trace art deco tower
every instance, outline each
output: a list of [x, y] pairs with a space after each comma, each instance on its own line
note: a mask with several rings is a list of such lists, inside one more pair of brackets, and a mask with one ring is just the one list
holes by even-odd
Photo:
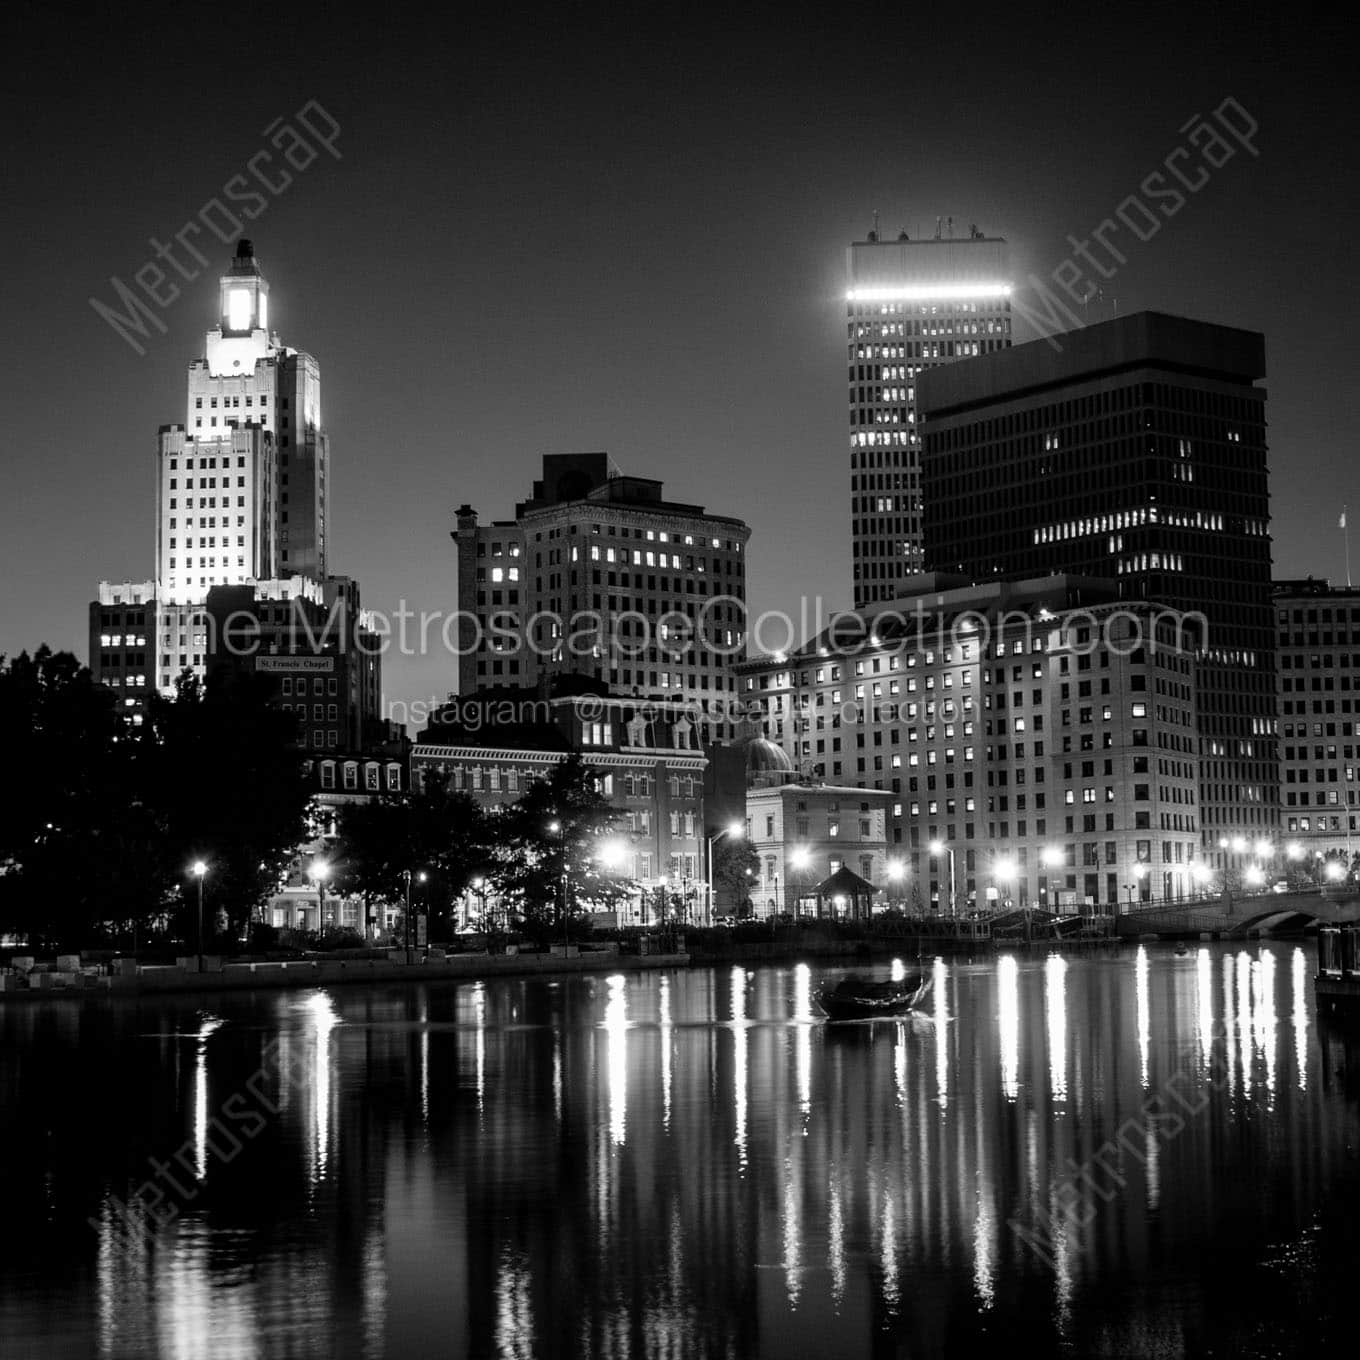
[[241, 240], [227, 273], [220, 278], [218, 324], [206, 334], [204, 355], [189, 365], [185, 423], [161, 427], [159, 447], [157, 596], [166, 606], [202, 603], [210, 586], [301, 575], [319, 580], [327, 575], [328, 465], [327, 440], [321, 426], [319, 366], [312, 356], [283, 346], [268, 326], [269, 286], [261, 272], [249, 241]]

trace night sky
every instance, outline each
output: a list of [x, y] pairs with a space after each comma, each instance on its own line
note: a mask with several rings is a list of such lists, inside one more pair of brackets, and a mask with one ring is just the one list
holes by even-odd
[[[1344, 576], [1339, 504], [1357, 506], [1357, 173], [1354, 34], [1305, 6], [1148, 5], [1043, 11], [973, 4], [734, 11], [707, 25], [687, 5], [607, 12], [557, 8], [475, 25], [380, 5], [353, 21], [349, 9], [235, 5], [89, 11], [12, 6], [4, 126], [6, 458], [0, 653], [48, 642], [85, 654], [86, 607], [100, 580], [144, 580], [153, 573], [156, 427], [184, 418], [185, 365], [200, 352], [231, 245], [196, 239], [213, 264], [168, 307], [139, 357], [88, 305], [131, 276], [261, 149], [266, 127], [316, 99], [341, 125], [338, 160], [323, 153], [246, 226], [272, 288], [271, 322], [285, 342], [318, 356], [332, 457], [332, 569], [358, 577], [370, 607], [455, 608], [451, 510], [468, 500], [488, 519], [508, 515], [546, 452], [606, 448], [627, 471], [666, 480], [668, 494], [751, 522], [750, 604], [793, 610], [802, 595], [849, 603], [849, 504], [842, 290], [845, 246], [870, 228], [931, 235], [937, 214], [1009, 239], [1018, 276], [1047, 275], [1180, 144], [1183, 124], [1233, 96], [1259, 123], [1259, 158], [1240, 151], [1147, 243], [1122, 236], [1127, 260], [1103, 286], [1120, 313], [1151, 307], [1266, 332], [1276, 574]], [[387, 659], [388, 700], [443, 695], [455, 682], [449, 657]]]

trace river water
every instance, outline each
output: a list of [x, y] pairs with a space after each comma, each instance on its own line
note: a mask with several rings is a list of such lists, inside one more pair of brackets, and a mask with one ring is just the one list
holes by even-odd
[[0, 1356], [389, 1356], [972, 1356], [988, 1345], [1072, 1356], [1350, 1354], [1360, 1237], [1360, 1046], [1315, 1018], [1312, 946], [1276, 941], [1247, 949], [1150, 947], [1094, 956], [1022, 954], [936, 964], [927, 1012], [906, 1020], [828, 1027], [812, 1000], [825, 972], [796, 965], [148, 1001], [34, 1002], [0, 1008]]

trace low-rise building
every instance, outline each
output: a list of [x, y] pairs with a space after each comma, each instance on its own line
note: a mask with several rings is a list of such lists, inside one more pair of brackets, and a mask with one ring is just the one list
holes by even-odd
[[634, 924], [652, 924], [679, 902], [688, 919], [706, 921], [712, 916], [707, 891], [709, 825], [706, 820], [704, 779], [709, 762], [685, 705], [587, 692], [548, 698], [533, 689], [508, 689], [461, 696], [437, 713], [413, 745], [412, 781], [434, 771], [448, 779], [452, 790], [466, 792], [487, 809], [515, 803], [532, 783], [574, 752], [598, 773], [601, 791], [617, 811], [611, 837], [625, 843], [619, 872], [636, 886], [625, 919]]
[[[747, 790], [747, 821], [749, 840], [759, 860], [757, 883], [752, 892], [753, 915], [765, 919], [781, 913], [800, 915], [817, 913], [816, 885], [846, 867], [877, 890], [873, 905], [878, 909], [897, 908], [909, 887], [888, 860], [887, 819], [893, 796], [889, 791], [802, 782], [787, 782], [754, 787]], [[825, 903], [825, 914], [845, 916], [851, 913], [851, 902]]]

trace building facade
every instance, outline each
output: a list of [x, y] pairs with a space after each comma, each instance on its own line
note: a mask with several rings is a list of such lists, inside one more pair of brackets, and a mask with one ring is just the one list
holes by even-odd
[[[792, 782], [750, 788], [747, 793], [747, 833], [760, 865], [751, 893], [753, 915], [763, 920], [784, 912], [794, 915], [812, 914], [816, 909], [815, 886], [844, 867], [881, 890], [875, 905], [882, 909], [902, 906], [901, 897], [909, 888], [904, 875], [895, 877], [889, 873], [887, 825], [893, 794], [881, 790], [803, 782]], [[838, 910], [834, 902], [828, 915], [847, 915], [844, 903]]]
[[[358, 619], [357, 586], [329, 573], [329, 450], [321, 414], [319, 365], [313, 356], [285, 346], [270, 326], [270, 290], [249, 240], [241, 240], [218, 286], [216, 323], [205, 335], [203, 352], [188, 367], [184, 421], [161, 426], [158, 448], [155, 578], [146, 583], [102, 584], [89, 612], [91, 667], [96, 679], [114, 689], [132, 721], [139, 722], [148, 692], [171, 695], [183, 671], [205, 678], [211, 660], [222, 661], [219, 619], [209, 603], [215, 592], [229, 591], [230, 613], [249, 614], [268, 629], [284, 609], [296, 614], [294, 625], [310, 630], [317, 610], [339, 604], [342, 616]], [[355, 723], [338, 715], [353, 691], [354, 713], [377, 716], [380, 675], [376, 652], [351, 674], [323, 676], [323, 726], [313, 729], [314, 704], [307, 705], [309, 749], [353, 749]], [[297, 700], [295, 674], [288, 699]], [[318, 667], [336, 662], [318, 655]]]
[[1146, 312], [1066, 334], [1059, 349], [1042, 340], [926, 374], [919, 388], [926, 433], [923, 463], [925, 549], [932, 570], [966, 573], [971, 579], [1030, 578], [1060, 571], [1112, 578], [1121, 599], [1159, 602], [1206, 619], [1196, 674], [1202, 847], [1226, 869], [1230, 854], [1219, 845], [1273, 836], [1280, 822], [1265, 409], [1263, 337], [1255, 333]]
[[360, 605], [357, 583], [333, 576], [323, 583], [299, 576], [287, 580], [211, 588], [203, 611], [207, 620], [205, 661], [208, 677], [221, 673], [248, 673], [268, 678], [272, 700], [296, 717], [299, 745], [310, 752], [357, 752], [393, 736], [381, 721], [381, 638]]
[[896, 240], [879, 240], [876, 232], [847, 249], [847, 323], [853, 596], [856, 607], [894, 598], [907, 578], [924, 570], [919, 418], [916, 385], [922, 371], [1011, 345], [1010, 265], [1005, 240], [985, 237], [973, 227], [966, 239], [953, 239], [952, 218], [947, 238], [939, 226], [934, 239], [910, 240], [904, 231]]
[[433, 770], [488, 809], [511, 805], [536, 781], [573, 753], [598, 772], [600, 788], [617, 814], [609, 836], [620, 848], [616, 871], [635, 886], [624, 924], [653, 924], [677, 906], [689, 920], [709, 920], [705, 775], [709, 761], [697, 741], [697, 727], [681, 710], [644, 700], [589, 694], [544, 699], [536, 690], [495, 690], [459, 700], [438, 712], [413, 744], [412, 779], [417, 784]]
[[155, 581], [141, 583], [101, 584], [99, 598], [89, 605], [88, 628], [88, 653], [92, 672], [97, 680], [112, 690], [123, 713], [136, 725], [142, 721], [147, 693], [154, 692], [156, 681], [156, 644], [157, 613]]
[[1189, 896], [1205, 871], [1200, 843], [1194, 664], [1199, 638], [1191, 619], [1154, 601], [1119, 602], [1113, 582], [1060, 576], [974, 586], [962, 578], [919, 577], [898, 600], [843, 620], [796, 654], [749, 661], [742, 668], [743, 694], [772, 739], [783, 745], [802, 779], [890, 791], [886, 831], [888, 855], [902, 856], [909, 883], [902, 894], [926, 910], [973, 910], [995, 893], [1038, 906], [1070, 902], [1097, 907]]
[[1327, 581], [1310, 579], [1276, 582], [1272, 598], [1275, 615], [1281, 752], [1282, 832], [1310, 858], [1344, 851], [1349, 857], [1360, 843], [1360, 785], [1357, 781], [1357, 749], [1360, 745], [1360, 589], [1331, 587]]
[[596, 678], [618, 693], [653, 694], [698, 705], [712, 718], [704, 737], [731, 735], [731, 725], [722, 715], [736, 691], [731, 662], [743, 654], [745, 643], [745, 552], [750, 530], [741, 520], [706, 513], [703, 507], [664, 500], [661, 482], [622, 475], [606, 453], [547, 455], [530, 499], [517, 505], [513, 520], [480, 525], [476, 511], [464, 504], [457, 513], [459, 627], [459, 692], [466, 695], [495, 686], [534, 686], [564, 674]]

